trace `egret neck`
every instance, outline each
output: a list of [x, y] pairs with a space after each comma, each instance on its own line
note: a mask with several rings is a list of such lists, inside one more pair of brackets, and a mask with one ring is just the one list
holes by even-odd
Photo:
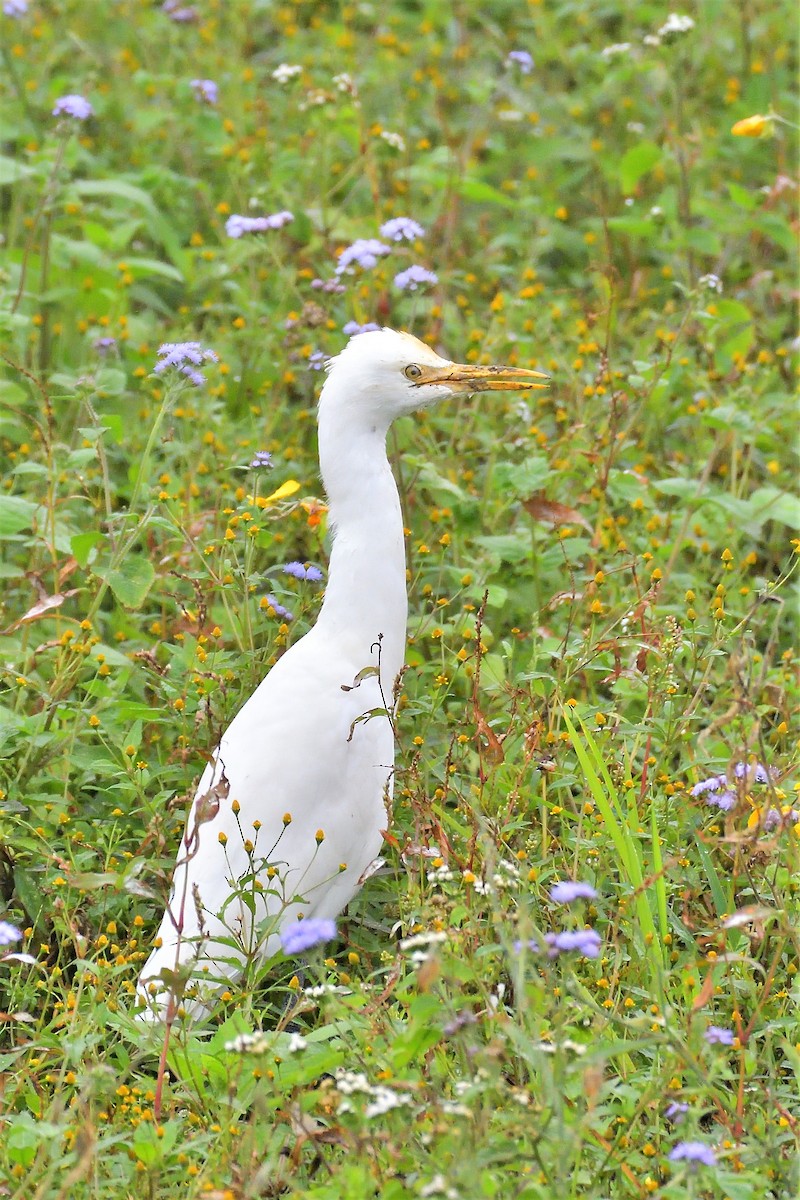
[[321, 637], [347, 648], [361, 668], [378, 664], [376, 644], [381, 637], [381, 682], [385, 699], [390, 705], [393, 686], [404, 662], [407, 614], [407, 592], [403, 521], [398, 492], [386, 452], [386, 438], [390, 421], [386, 414], [362, 411], [342, 401], [333, 377], [326, 384], [320, 399], [318, 419], [320, 469], [329, 505], [329, 518], [333, 535], [328, 584], [317, 625]]

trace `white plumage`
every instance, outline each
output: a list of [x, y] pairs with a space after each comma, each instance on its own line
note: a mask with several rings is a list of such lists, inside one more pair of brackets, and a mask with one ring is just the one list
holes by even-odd
[[398, 494], [385, 451], [386, 434], [393, 419], [458, 392], [539, 388], [540, 373], [492, 367], [458, 366], [440, 357], [412, 336], [386, 329], [355, 336], [332, 362], [319, 402], [319, 456], [333, 533], [328, 586], [316, 625], [283, 655], [231, 723], [199, 783], [177, 857], [170, 900], [158, 932], [156, 946], [140, 974], [139, 991], [153, 1016], [163, 1015], [177, 1000], [191, 1016], [207, 1011], [226, 982], [238, 976], [248, 956], [269, 957], [280, 949], [279, 930], [301, 917], [336, 917], [356, 892], [362, 876], [378, 854], [389, 821], [395, 741], [390, 714], [394, 683], [404, 662], [407, 604], [403, 525]]

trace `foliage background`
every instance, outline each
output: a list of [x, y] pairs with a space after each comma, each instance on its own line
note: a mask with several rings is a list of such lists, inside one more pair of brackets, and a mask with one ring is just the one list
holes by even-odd
[[[797, 1188], [798, 993], [794, 532], [796, 528], [795, 134], [784, 120], [766, 120], [761, 138], [732, 137], [734, 122], [761, 113], [793, 118], [794, 6], [760, 0], [687, 4], [693, 27], [670, 32], [668, 5], [568, 2], [337, 4], [198, 0], [194, 5], [63, 2], [3, 5], [0, 452], [2, 886], [7, 918], [25, 933], [2, 962], [0, 1194], [19, 1197], [510, 1196], [788, 1197]], [[283, 648], [313, 622], [320, 589], [284, 577], [284, 561], [327, 562], [325, 520], [315, 455], [316, 356], [337, 353], [348, 320], [406, 327], [456, 358], [544, 367], [554, 383], [531, 404], [475, 398], [399, 424], [390, 441], [407, 519], [411, 634], [400, 712], [396, 810], [384, 868], [352, 906], [329, 958], [308, 968], [339, 991], [307, 996], [286, 961], [251, 974], [209, 1030], [173, 1030], [165, 1048], [133, 1022], [131, 992], [162, 907], [187, 801], [217, 734]], [[326, 292], [341, 248], [399, 214], [419, 220], [426, 236]], [[160, 342], [197, 339], [220, 355], [202, 388], [152, 373]], [[544, 960], [517, 942], [585, 922], [604, 938], [600, 957]], [[768, 785], [739, 777], [728, 812], [691, 793], [695, 783], [756, 760], [770, 768]], [[293, 212], [285, 230], [228, 239], [227, 216]], [[548, 898], [553, 882], [571, 878], [593, 883], [599, 898], [568, 913]], [[224, 1050], [236, 1033], [287, 1025], [286, 998], [300, 998], [291, 1032], [269, 1033], [257, 1054]], [[437, 285], [408, 294], [392, 278], [413, 261], [437, 273]], [[83, 94], [95, 111], [87, 122], [50, 115], [57, 98]], [[715, 1166], [669, 1160], [681, 1140], [711, 1147]], [[397, 948], [397, 933], [437, 935], [417, 950]], [[218, 83], [216, 105], [195, 97], [195, 78]], [[268, 590], [296, 614], [284, 624], [264, 597]], [[257, 449], [274, 455], [269, 473], [247, 468]]]

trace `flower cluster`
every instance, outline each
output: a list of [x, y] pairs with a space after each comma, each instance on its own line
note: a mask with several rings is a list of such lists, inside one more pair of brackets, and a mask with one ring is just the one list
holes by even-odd
[[419, 285], [426, 283], [433, 284], [438, 283], [438, 275], [418, 265], [413, 265], [394, 276], [394, 284], [401, 291], [408, 290], [415, 291]]
[[555, 884], [550, 890], [550, 900], [555, 903], [570, 903], [579, 899], [595, 899], [597, 895], [596, 889], [587, 883], [567, 881]]
[[255, 453], [253, 460], [250, 462], [250, 470], [263, 469], [272, 467], [272, 456], [268, 451], [260, 450]]
[[292, 79], [302, 74], [302, 69], [301, 65], [281, 63], [271, 74], [272, 78], [281, 84], [286, 84]]
[[279, 229], [293, 220], [295, 216], [290, 212], [285, 210], [266, 216], [252, 218], [237, 214], [231, 215], [226, 222], [225, 228], [227, 234], [230, 238], [237, 239], [241, 237], [246, 233]]
[[506, 66], [517, 66], [521, 74], [525, 75], [530, 74], [534, 66], [534, 62], [530, 53], [524, 50], [513, 50], [507, 55], [506, 62]]
[[[338, 256], [335, 274], [338, 278], [345, 274], [352, 274], [355, 266], [367, 271], [377, 266], [379, 260], [392, 252], [392, 245], [377, 238], [359, 238], [341, 251]], [[401, 216], [389, 219], [380, 226], [381, 237], [392, 243], [412, 242], [426, 234], [424, 228], [410, 217]], [[419, 265], [413, 265], [395, 276], [394, 283], [399, 290], [415, 290], [421, 283], [438, 283], [438, 276]], [[311, 286], [326, 290], [334, 290], [330, 285], [320, 280], [314, 280]], [[357, 323], [352, 322], [353, 332], [362, 332], [369, 328], [377, 328], [371, 324], [357, 328]], [[349, 331], [346, 325], [345, 332]]]
[[318, 582], [323, 579], [323, 575], [319, 568], [313, 565], [304, 564], [298, 561], [292, 561], [283, 566], [284, 573], [298, 579], [313, 582]]
[[684, 33], [688, 32], [694, 28], [695, 23], [693, 19], [687, 15], [674, 13], [670, 13], [665, 23], [658, 31], [658, 35], [662, 38], [667, 37], [671, 35]]
[[22, 935], [20, 930], [9, 922], [5, 920], [0, 920], [0, 946], [5, 946], [13, 944], [21, 939]]
[[[364, 1073], [338, 1068], [336, 1074], [335, 1087], [344, 1098], [359, 1093], [370, 1097], [369, 1103], [365, 1106], [364, 1115], [367, 1120], [384, 1114], [392, 1110], [412, 1103], [412, 1098], [409, 1094], [399, 1092], [384, 1085], [371, 1085]], [[340, 1103], [338, 1110], [339, 1114], [353, 1111], [353, 1105], [346, 1099]]]
[[697, 1141], [683, 1141], [676, 1144], [668, 1156], [670, 1160], [674, 1162], [683, 1161], [710, 1166], [716, 1165], [716, 1155], [713, 1149], [704, 1143]]
[[196, 100], [213, 106], [217, 104], [219, 96], [219, 91], [217, 83], [208, 79], [194, 79], [190, 81], [194, 94]]
[[348, 321], [342, 328], [343, 333], [352, 337], [360, 334], [379, 330], [380, 326], [373, 322], [369, 322], [361, 324], [355, 321]]
[[380, 228], [381, 236], [395, 242], [400, 242], [404, 240], [413, 241], [424, 236], [425, 232], [424, 228], [411, 218], [405, 217], [397, 217], [386, 221]]
[[15, 17], [19, 17], [25, 15], [28, 10], [28, 0], [4, 0], [3, 7], [3, 11], [6, 16]]
[[290, 610], [280, 603], [273, 594], [268, 593], [265, 598], [269, 609], [271, 609], [273, 614], [286, 622], [290, 622], [294, 620], [294, 615]]
[[[593, 929], [582, 929], [580, 930], [567, 930], [556, 933], [549, 933], [545, 935], [544, 940], [548, 957], [552, 959], [556, 958], [563, 952], [576, 952], [588, 958], [595, 958], [599, 956], [602, 940], [599, 934]], [[535, 954], [541, 953], [542, 948], [534, 938], [525, 942], [517, 941], [514, 945], [515, 952], [519, 954], [523, 948]]]
[[363, 269], [370, 269], [376, 266], [379, 258], [392, 252], [390, 247], [374, 238], [365, 239], [361, 238], [357, 240], [343, 250], [339, 255], [336, 269], [336, 275], [341, 275], [355, 264]]
[[57, 100], [52, 111], [52, 116], [60, 116], [65, 115], [81, 121], [85, 120], [92, 116], [94, 112], [93, 108], [89, 101], [77, 94], [68, 94]]
[[154, 367], [154, 372], [159, 375], [169, 368], [175, 368], [195, 386], [200, 386], [207, 380], [202, 371], [197, 369], [205, 361], [218, 361], [218, 355], [214, 350], [202, 347], [199, 342], [184, 342], [180, 343], [166, 343], [159, 346], [158, 359]]
[[305, 920], [295, 922], [281, 931], [281, 942], [284, 954], [288, 956], [293, 956], [334, 939], [338, 935], [335, 920], [326, 918], [309, 918]]
[[731, 1030], [718, 1026], [712, 1025], [707, 1028], [704, 1035], [706, 1042], [710, 1045], [732, 1045], [734, 1040], [734, 1034]]
[[180, 4], [180, 0], [163, 0], [162, 9], [175, 23], [189, 24], [197, 20], [199, 15], [197, 9], [192, 6], [184, 6]]
[[[690, 793], [693, 797], [704, 796], [707, 804], [715, 806], [724, 811], [729, 811], [736, 802], [735, 782], [731, 782], [726, 774], [718, 774], [701, 781], [691, 788]], [[739, 762], [734, 767], [734, 780], [740, 780], [751, 774], [754, 782], [764, 784], [769, 783], [769, 775], [766, 767], [762, 763], [750, 764]]]

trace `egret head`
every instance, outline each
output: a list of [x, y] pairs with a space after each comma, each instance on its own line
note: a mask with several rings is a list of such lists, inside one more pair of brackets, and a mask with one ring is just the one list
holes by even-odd
[[540, 372], [517, 368], [457, 364], [443, 358], [410, 334], [386, 328], [353, 336], [341, 353], [326, 364], [330, 375], [323, 394], [334, 390], [341, 404], [387, 426], [397, 417], [432, 405], [455, 394], [493, 390], [524, 391], [545, 387], [547, 376]]

